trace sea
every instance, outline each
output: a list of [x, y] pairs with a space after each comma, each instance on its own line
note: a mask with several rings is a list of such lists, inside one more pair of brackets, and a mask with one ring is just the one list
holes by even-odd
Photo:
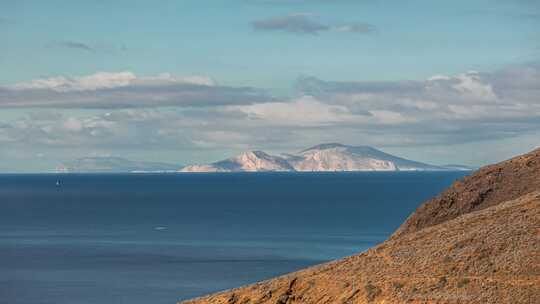
[[437, 194], [468, 172], [360, 172], [356, 173], [265, 173], [179, 174], [12, 174], [0, 175], [0, 303], [4, 304], [166, 304], [255, 282], [364, 251], [386, 239], [421, 203]]

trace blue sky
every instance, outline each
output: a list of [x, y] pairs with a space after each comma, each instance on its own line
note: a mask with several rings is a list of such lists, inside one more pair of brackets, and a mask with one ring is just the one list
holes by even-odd
[[[373, 144], [395, 153], [436, 163], [455, 162], [474, 164], [497, 160], [537, 145], [538, 67], [540, 52], [540, 5], [537, 1], [521, 0], [430, 1], [336, 0], [118, 1], [0, 1], [0, 127], [0, 141], [5, 141], [1, 156], [14, 166], [27, 166], [29, 170], [43, 170], [64, 159], [93, 155], [125, 155], [142, 160], [162, 159], [182, 163], [213, 160], [245, 149], [292, 150], [332, 138], [350, 144]], [[523, 78], [527, 93], [507, 93], [509, 75]], [[480, 114], [474, 117], [457, 109], [464, 105], [499, 118], [496, 127]], [[279, 114], [279, 109], [310, 113], [308, 122]], [[423, 134], [422, 130], [443, 119], [445, 125], [435, 134]], [[434, 85], [427, 81], [436, 76], [437, 87], [445, 85], [452, 91], [425, 92]], [[469, 152], [486, 146], [494, 153], [486, 156], [473, 156]], [[392, 98], [417, 105], [416, 112], [391, 102]], [[440, 94], [453, 96], [456, 90], [462, 92], [458, 106]], [[128, 120], [113, 122], [114, 128], [101, 120], [111, 115]], [[470, 129], [495, 128], [495, 133], [472, 134]], [[363, 120], [356, 111], [360, 109], [371, 116], [371, 120]], [[52, 114], [55, 118], [35, 120], [31, 116]], [[258, 141], [254, 130], [266, 133], [266, 140]], [[427, 107], [444, 107], [448, 112], [426, 111]], [[481, 109], [490, 97], [497, 106]], [[177, 122], [174, 126], [163, 126], [163, 119]], [[156, 142], [145, 141], [140, 135], [156, 137]], [[415, 82], [417, 89], [398, 89]], [[317, 84], [317, 93], [304, 89]], [[463, 91], [482, 90], [464, 97]], [[513, 149], [507, 149], [510, 142], [519, 144]], [[208, 129], [201, 135], [201, 125]]]
[[[144, 75], [168, 72], [176, 74], [208, 74], [225, 84], [288, 88], [294, 79], [303, 74], [338, 80], [369, 80], [420, 79], [441, 73], [457, 73], [469, 69], [488, 70], [525, 60], [538, 48], [538, 18], [527, 17], [533, 5], [523, 1], [453, 1], [444, 3], [431, 1], [379, 1], [375, 0], [355, 1], [258, 1], [254, 0], [200, 1], [36, 1], [21, 0], [2, 3], [2, 18], [8, 22], [2, 29], [3, 42], [2, 65], [11, 73], [2, 73], [0, 80], [4, 83], [23, 81], [45, 76], [90, 74], [99, 71], [119, 71], [128, 70]], [[279, 32], [258, 32], [250, 25], [253, 21], [292, 14], [312, 14], [316, 22], [337, 26], [350, 23], [367, 23], [377, 28], [377, 33], [363, 34], [321, 32], [314, 37], [300, 34], [286, 35]], [[72, 47], [61, 47], [61, 43], [73, 43]], [[86, 45], [90, 49], [76, 48], [77, 44]]]

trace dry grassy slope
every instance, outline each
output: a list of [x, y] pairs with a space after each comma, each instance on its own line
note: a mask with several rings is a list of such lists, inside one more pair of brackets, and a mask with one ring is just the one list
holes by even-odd
[[384, 243], [361, 254], [311, 268], [261, 283], [185, 302], [190, 304], [215, 303], [231, 304], [264, 303], [284, 304], [289, 303], [527, 303], [536, 304], [540, 302], [540, 192], [535, 192], [518, 199], [460, 217], [437, 226], [427, 228]]
[[449, 188], [438, 196], [420, 206], [393, 235], [394, 238], [406, 233], [419, 230], [423, 228], [435, 225], [473, 211], [480, 210], [510, 200], [517, 198], [532, 191], [540, 189], [540, 148], [531, 152], [494, 165], [483, 167], [472, 175], [456, 182]]
[[260, 283], [185, 302], [190, 304], [219, 303], [235, 304], [262, 303], [284, 304], [291, 303], [521, 303], [540, 304], [540, 149], [497, 165], [486, 167], [453, 186], [435, 199], [428, 202], [418, 209], [391, 238], [382, 244], [361, 254], [318, 266]]

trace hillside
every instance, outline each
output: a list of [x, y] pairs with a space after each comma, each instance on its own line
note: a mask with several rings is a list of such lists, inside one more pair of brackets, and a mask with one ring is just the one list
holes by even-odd
[[452, 186], [435, 198], [427, 202], [418, 208], [395, 233], [394, 237], [440, 223], [457, 217], [463, 214], [493, 206], [506, 201], [514, 199], [536, 190], [540, 190], [540, 148], [527, 154], [516, 157], [501, 163], [484, 167], [462, 180], [455, 182]]
[[286, 275], [275, 279], [185, 302], [190, 304], [217, 303], [231, 304], [266, 303], [284, 304], [289, 303], [508, 303], [540, 303], [540, 186], [539, 182], [540, 170], [535, 170], [540, 160], [539, 149], [530, 153], [499, 164], [483, 168], [473, 175], [455, 184], [437, 198], [428, 202], [418, 209], [394, 236], [380, 245], [360, 254]]

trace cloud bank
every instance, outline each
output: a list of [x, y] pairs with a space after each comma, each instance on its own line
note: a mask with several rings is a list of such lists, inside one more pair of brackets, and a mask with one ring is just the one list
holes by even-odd
[[[0, 125], [0, 144], [66, 147], [87, 147], [109, 149], [125, 147], [141, 149], [235, 149], [263, 148], [290, 149], [291, 145], [303, 146], [319, 142], [336, 141], [387, 146], [448, 145], [517, 137], [540, 131], [540, 66], [536, 64], [509, 67], [490, 73], [471, 71], [456, 75], [437, 75], [421, 81], [351, 82], [322, 80], [314, 77], [305, 77], [297, 80], [297, 97], [274, 100], [251, 98], [256, 89], [239, 89], [218, 87], [211, 79], [203, 77], [175, 78], [169, 75], [142, 79], [130, 73], [98, 74], [75, 79], [53, 78], [21, 84], [9, 88], [10, 92], [20, 92], [27, 100], [21, 99], [25, 105], [95, 108], [97, 104], [109, 109], [92, 114], [82, 111], [76, 115], [50, 110], [30, 110], [34, 113]], [[53, 93], [63, 98], [53, 104], [50, 97], [45, 104], [32, 94], [28, 101], [28, 92], [44, 92]], [[193, 89], [202, 90], [204, 98], [179, 100], [179, 96]], [[137, 105], [132, 109], [115, 109], [119, 99], [126, 105]], [[218, 88], [213, 98], [208, 98], [208, 88]], [[145, 101], [154, 91], [161, 98]], [[141, 91], [145, 92], [132, 101], [131, 96]], [[162, 108], [155, 105], [177, 105], [173, 107]], [[75, 102], [65, 96], [78, 98]]]
[[57, 77], [36, 80], [26, 83], [21, 83], [9, 86], [0, 86], [0, 108], [68, 108], [91, 109], [138, 108], [142, 107], [185, 106], [201, 107], [236, 104], [248, 104], [269, 101], [270, 97], [262, 90], [248, 87], [231, 87], [218, 85], [211, 78], [201, 76], [178, 77], [167, 74], [149, 77], [139, 77], [130, 72], [108, 73], [101, 73], [77, 78]]

